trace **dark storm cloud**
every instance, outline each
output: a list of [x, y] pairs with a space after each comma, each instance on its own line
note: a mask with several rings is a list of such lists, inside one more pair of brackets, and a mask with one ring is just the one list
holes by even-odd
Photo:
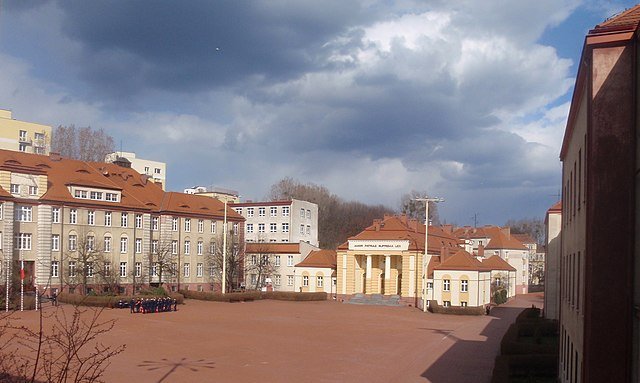
[[325, 60], [320, 59], [325, 53], [321, 46], [333, 36], [344, 31], [353, 20], [363, 16], [359, 5], [353, 1], [316, 2], [312, 1], [262, 3], [246, 1], [139, 1], [114, 3], [110, 1], [63, 1], [58, 4], [64, 10], [63, 32], [72, 39], [82, 44], [85, 52], [79, 64], [87, 81], [103, 86], [113, 94], [122, 89], [124, 94], [146, 87], [172, 91], [192, 91], [232, 85], [256, 78], [268, 83], [295, 77], [306, 71], [318, 69]]

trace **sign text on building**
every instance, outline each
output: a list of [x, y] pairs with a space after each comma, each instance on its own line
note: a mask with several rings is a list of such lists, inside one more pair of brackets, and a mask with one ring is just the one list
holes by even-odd
[[349, 240], [349, 250], [376, 251], [383, 251], [387, 250], [394, 251], [404, 251], [408, 250], [409, 242], [408, 240]]

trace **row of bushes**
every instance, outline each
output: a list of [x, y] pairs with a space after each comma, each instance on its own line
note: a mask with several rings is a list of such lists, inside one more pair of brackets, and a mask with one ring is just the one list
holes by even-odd
[[186, 290], [181, 290], [180, 292], [185, 298], [190, 299], [225, 302], [253, 301], [254, 300], [268, 299], [290, 301], [322, 301], [327, 300], [327, 293], [323, 292], [310, 292], [306, 293], [290, 292], [277, 292], [273, 291], [269, 292], [253, 291], [226, 293], [227, 294], [208, 292], [201, 292]]
[[468, 307], [470, 306], [464, 307], [455, 306], [449, 307], [440, 306], [436, 300], [429, 300], [429, 311], [433, 313], [442, 314], [465, 315], [483, 315], [487, 312], [484, 306]]
[[[102, 296], [98, 295], [92, 296], [87, 296], [76, 294], [60, 293], [58, 296], [58, 302], [66, 303], [83, 306], [102, 307], [114, 308], [120, 300], [129, 302], [132, 298], [132, 296], [119, 295], [117, 296]], [[184, 296], [179, 293], [169, 293], [168, 296], [175, 300], [180, 304], [184, 304]], [[161, 298], [168, 295], [134, 295], [132, 299], [138, 299]]]

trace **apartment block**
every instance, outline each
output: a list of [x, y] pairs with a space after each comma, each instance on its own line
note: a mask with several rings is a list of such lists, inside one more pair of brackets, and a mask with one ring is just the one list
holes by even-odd
[[247, 242], [298, 243], [302, 241], [318, 247], [318, 205], [307, 201], [293, 199], [285, 201], [253, 202], [244, 202], [229, 204], [235, 211], [246, 219], [245, 226], [245, 237]]
[[52, 128], [46, 125], [35, 123], [22, 121], [14, 119], [10, 110], [0, 109], [0, 149], [47, 155], [50, 151]]

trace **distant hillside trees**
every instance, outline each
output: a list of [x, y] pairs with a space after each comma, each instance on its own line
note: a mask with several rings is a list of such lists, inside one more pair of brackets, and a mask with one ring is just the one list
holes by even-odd
[[511, 233], [518, 234], [528, 234], [535, 240], [538, 245], [545, 245], [545, 228], [544, 221], [539, 218], [524, 218], [518, 220], [510, 219], [506, 221], [505, 226], [509, 226], [511, 229]]
[[347, 238], [356, 234], [372, 224], [373, 219], [382, 218], [385, 214], [393, 214], [394, 210], [382, 205], [370, 205], [353, 201], [345, 201], [329, 191], [326, 187], [310, 183], [304, 184], [294, 179], [287, 177], [272, 185], [270, 192], [266, 199], [271, 200], [288, 200], [293, 198], [318, 204], [318, 234], [320, 247], [324, 249], [334, 249], [347, 240]]
[[60, 125], [53, 131], [51, 146], [51, 151], [59, 153], [63, 157], [85, 161], [101, 162], [105, 160], [105, 155], [114, 151], [114, 139], [102, 129], [93, 129], [90, 127], [84, 127], [78, 128], [73, 125], [66, 126]]

